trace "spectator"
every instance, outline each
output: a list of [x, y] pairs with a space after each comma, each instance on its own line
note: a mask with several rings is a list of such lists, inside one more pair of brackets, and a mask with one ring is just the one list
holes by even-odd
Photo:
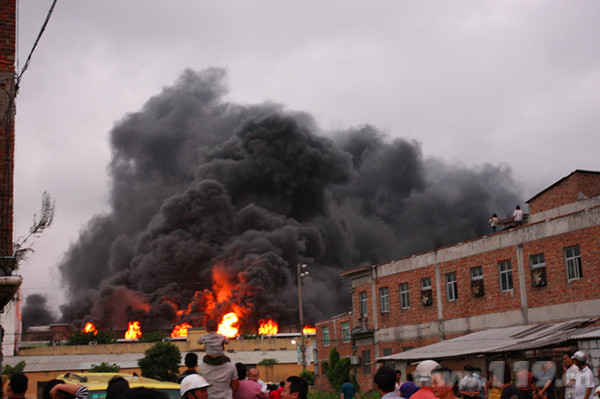
[[177, 383], [181, 384], [181, 381], [187, 376], [193, 374], [198, 374], [197, 368], [198, 364], [198, 357], [195, 353], [191, 352], [186, 354], [184, 361], [184, 363], [187, 368], [178, 378]]
[[303, 379], [299, 377], [295, 376], [291, 376], [287, 378], [287, 379], [283, 390], [281, 394], [281, 399], [307, 399], [308, 391], [308, 383]]
[[199, 375], [195, 374], [191, 374], [183, 379], [181, 385], [180, 389], [181, 399], [208, 399], [208, 388], [210, 385], [205, 378]]
[[382, 397], [382, 399], [389, 399], [400, 398], [396, 390], [395, 391], [396, 378], [396, 374], [394, 369], [385, 366], [381, 366], [377, 371], [373, 379], [375, 387]]
[[130, 388], [129, 383], [124, 378], [119, 376], [114, 376], [108, 383], [107, 391], [106, 395], [106, 399], [118, 399], [122, 397], [127, 394]]
[[24, 374], [18, 373], [14, 373], [10, 379], [7, 390], [7, 399], [24, 399], [28, 386], [28, 378]]
[[348, 376], [344, 376], [343, 379], [343, 385], [341, 386], [340, 393], [340, 399], [352, 399], [354, 398], [359, 399], [358, 391], [354, 385], [350, 383]]
[[458, 391], [457, 381], [458, 377], [455, 373], [448, 368], [442, 367], [436, 367], [432, 372], [432, 376], [431, 387], [434, 394], [436, 398], [443, 399], [458, 399], [456, 395]]
[[268, 398], [267, 394], [263, 392], [261, 386], [254, 380], [250, 378], [245, 379], [247, 373], [245, 365], [241, 363], [236, 363], [235, 366], [236, 367], [239, 381], [239, 385], [238, 390], [233, 393], [233, 399], [266, 399]]
[[407, 381], [403, 383], [402, 384], [400, 388], [400, 396], [404, 398], [405, 399], [409, 399], [413, 394], [419, 390], [419, 388], [414, 382], [413, 374], [408, 372], [407, 377]]

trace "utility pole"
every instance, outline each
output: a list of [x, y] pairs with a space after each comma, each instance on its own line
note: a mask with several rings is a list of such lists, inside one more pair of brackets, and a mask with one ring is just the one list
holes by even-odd
[[301, 336], [301, 342], [300, 346], [301, 352], [301, 358], [302, 368], [305, 369], [306, 367], [305, 341], [304, 328], [303, 307], [302, 300], [302, 278], [309, 275], [309, 273], [306, 269], [308, 265], [297, 263], [297, 275], [298, 291], [299, 313], [299, 325]]

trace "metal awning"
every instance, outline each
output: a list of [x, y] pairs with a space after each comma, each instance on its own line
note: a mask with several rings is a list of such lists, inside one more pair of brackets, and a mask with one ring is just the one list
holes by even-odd
[[488, 329], [430, 345], [391, 355], [377, 358], [378, 362], [393, 360], [418, 360], [452, 358], [526, 350], [548, 347], [575, 340], [597, 338], [600, 334], [600, 327], [594, 327], [578, 328], [590, 323], [590, 319], [576, 319], [567, 322], [548, 324], [540, 324]]

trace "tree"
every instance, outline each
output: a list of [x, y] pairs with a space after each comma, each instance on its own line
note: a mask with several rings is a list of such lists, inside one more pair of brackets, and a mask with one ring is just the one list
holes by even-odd
[[271, 380], [272, 373], [274, 366], [274, 365], [279, 363], [277, 359], [271, 358], [266, 358], [261, 360], [258, 364], [260, 366], [265, 366], [266, 370], [266, 376], [267, 382]]
[[337, 391], [339, 391], [343, 382], [344, 377], [349, 377], [349, 373], [351, 366], [350, 359], [348, 358], [341, 359], [339, 353], [335, 347], [330, 350], [329, 362], [324, 362], [323, 367], [323, 371], [326, 375], [333, 388]]
[[54, 217], [55, 203], [47, 192], [42, 192], [42, 204], [40, 213], [33, 216], [33, 224], [30, 228], [29, 234], [16, 240], [13, 245], [13, 258], [12, 263], [7, 266], [8, 270], [4, 270], [5, 275], [11, 275], [14, 270], [17, 270], [20, 262], [27, 258], [27, 255], [35, 251], [32, 248], [33, 243], [26, 245], [29, 239], [39, 237], [43, 231], [44, 231], [52, 225]]
[[176, 382], [179, 371], [179, 365], [181, 361], [181, 354], [178, 347], [168, 342], [158, 342], [145, 352], [145, 357], [137, 361], [144, 377], [152, 378], [164, 381], [171, 381]]
[[315, 377], [314, 372], [307, 369], [303, 369], [300, 374], [299, 376], [305, 380], [310, 386], [314, 385], [315, 381]]
[[120, 371], [120, 366], [114, 363], [111, 365], [105, 362], [103, 362], [99, 365], [95, 365], [93, 364], [89, 371], [92, 372], [103, 372], [116, 373]]
[[15, 366], [6, 365], [3, 367], [2, 372], [3, 375], [6, 376], [6, 380], [10, 380], [11, 377], [15, 374], [23, 373], [24, 369], [26, 365], [25, 361], [21, 361], [14, 365]]
[[115, 342], [114, 336], [110, 332], [104, 331], [87, 332], [79, 331], [75, 331], [68, 336], [67, 345], [89, 345], [90, 342], [95, 342], [98, 344], [109, 344]]

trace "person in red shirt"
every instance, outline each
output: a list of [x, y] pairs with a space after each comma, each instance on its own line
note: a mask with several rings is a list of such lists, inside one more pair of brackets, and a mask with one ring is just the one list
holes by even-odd
[[441, 367], [438, 363], [433, 360], [426, 360], [419, 363], [416, 368], [415, 372], [417, 376], [416, 382], [421, 388], [411, 396], [411, 399], [434, 399], [435, 396], [432, 390], [431, 385], [432, 371], [436, 368]]

